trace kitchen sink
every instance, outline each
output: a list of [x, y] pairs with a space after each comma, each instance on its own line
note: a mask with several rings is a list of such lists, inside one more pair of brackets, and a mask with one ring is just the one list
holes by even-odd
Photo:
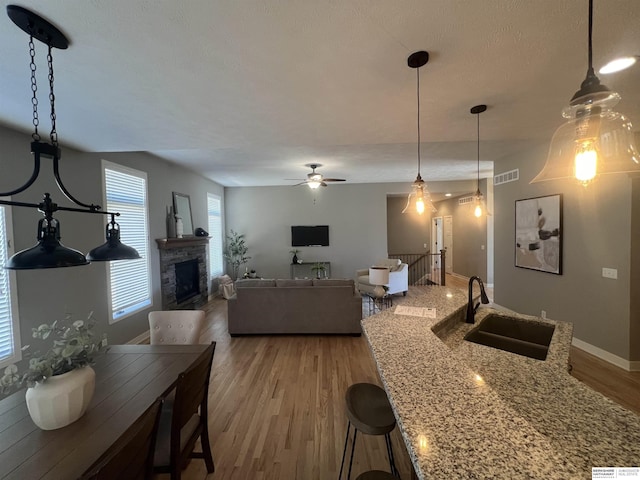
[[468, 341], [499, 349], [540, 360], [546, 359], [550, 342], [556, 326], [500, 315], [488, 314], [477, 327], [466, 334], [464, 339]]

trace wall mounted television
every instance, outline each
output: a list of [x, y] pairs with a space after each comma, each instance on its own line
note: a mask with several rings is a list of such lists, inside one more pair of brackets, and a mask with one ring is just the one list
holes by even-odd
[[326, 225], [320, 225], [316, 226], [291, 226], [291, 238], [292, 240], [291, 245], [294, 247], [309, 246], [329, 246], [329, 227]]

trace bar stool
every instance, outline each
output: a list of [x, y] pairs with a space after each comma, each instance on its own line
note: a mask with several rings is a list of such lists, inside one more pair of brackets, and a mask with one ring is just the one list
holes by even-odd
[[393, 475], [387, 472], [378, 470], [371, 471], [365, 472], [358, 476], [356, 480], [395, 480], [398, 478]]
[[376, 385], [368, 383], [358, 383], [350, 386], [347, 390], [345, 395], [348, 423], [340, 471], [338, 480], [341, 479], [344, 465], [350, 429], [353, 423], [354, 432], [350, 459], [347, 480], [350, 479], [356, 440], [358, 431], [370, 435], [384, 435], [391, 472], [394, 477], [398, 475], [394, 460], [390, 436], [390, 432], [395, 428], [396, 422], [390, 403], [384, 390]]

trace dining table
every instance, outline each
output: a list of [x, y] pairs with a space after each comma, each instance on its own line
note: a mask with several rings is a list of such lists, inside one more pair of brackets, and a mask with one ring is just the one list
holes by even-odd
[[134, 423], [157, 398], [166, 396], [174, 388], [179, 374], [188, 368], [209, 345], [112, 345], [104, 352], [97, 355], [93, 367], [96, 374], [95, 392], [86, 413], [71, 425], [55, 430], [42, 430], [33, 423], [27, 410], [24, 389], [0, 400], [0, 479], [30, 480], [43, 479], [56, 480], [77, 479]]

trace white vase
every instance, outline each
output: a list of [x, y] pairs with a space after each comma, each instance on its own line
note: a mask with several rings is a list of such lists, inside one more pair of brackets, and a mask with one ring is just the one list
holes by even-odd
[[74, 422], [84, 414], [93, 396], [95, 385], [95, 372], [89, 365], [63, 374], [51, 377], [45, 381], [27, 389], [26, 400], [28, 411], [34, 423], [43, 430], [51, 430], [61, 428]]

